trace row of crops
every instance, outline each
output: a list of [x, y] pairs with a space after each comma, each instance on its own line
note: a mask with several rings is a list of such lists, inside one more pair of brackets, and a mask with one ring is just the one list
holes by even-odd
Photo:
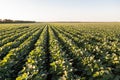
[[120, 80], [120, 23], [60, 23], [56, 23], [42, 24], [39, 23], [35, 24], [0, 24], [0, 80]]

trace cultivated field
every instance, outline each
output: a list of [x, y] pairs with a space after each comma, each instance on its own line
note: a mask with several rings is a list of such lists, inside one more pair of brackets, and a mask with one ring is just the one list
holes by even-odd
[[120, 80], [120, 23], [35, 23], [31, 24], [0, 24], [0, 80], [54, 80]]

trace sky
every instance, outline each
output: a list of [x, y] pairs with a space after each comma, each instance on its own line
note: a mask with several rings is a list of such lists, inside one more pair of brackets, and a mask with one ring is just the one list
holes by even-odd
[[120, 0], [0, 0], [0, 19], [6, 19], [23, 20], [42, 21], [120, 21]]

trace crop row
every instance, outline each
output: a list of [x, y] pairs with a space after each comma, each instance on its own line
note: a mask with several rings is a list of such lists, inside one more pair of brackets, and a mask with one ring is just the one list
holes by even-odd
[[[1, 38], [0, 51], [0, 79], [5, 80], [58, 80], [119, 80], [120, 78], [120, 44], [119, 33], [120, 31], [119, 24], [110, 24], [112, 25], [106, 24], [88, 24], [90, 25], [83, 23], [79, 24], [51, 24], [37, 25], [26, 27], [11, 28], [8, 32], [2, 33], [5, 29], [2, 30], [0, 40]], [[10, 34], [8, 33], [11, 32]]]

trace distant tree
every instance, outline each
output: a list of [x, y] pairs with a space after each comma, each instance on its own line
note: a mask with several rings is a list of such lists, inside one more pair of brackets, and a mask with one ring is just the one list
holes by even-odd
[[10, 23], [14, 21], [9, 19], [5, 19], [4, 18], [3, 23]]
[[17, 20], [5, 19], [1, 20], [3, 19], [0, 19], [0, 23], [35, 23], [35, 21], [27, 21]]
[[2, 23], [2, 19], [0, 19], [0, 23]]

